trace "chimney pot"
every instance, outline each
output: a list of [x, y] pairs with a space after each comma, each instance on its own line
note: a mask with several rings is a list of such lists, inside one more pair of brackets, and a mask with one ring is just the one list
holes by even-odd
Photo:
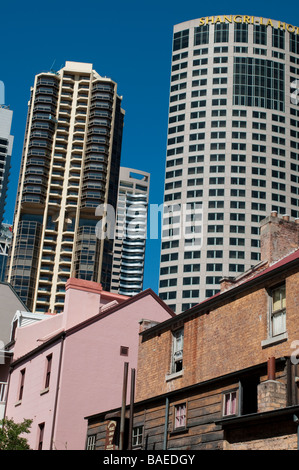
[[289, 215], [283, 215], [283, 220], [288, 221], [289, 221]]
[[272, 211], [271, 214], [272, 217], [277, 217], [277, 211]]
[[268, 372], [268, 380], [275, 380], [275, 357], [270, 357], [268, 360], [267, 366]]

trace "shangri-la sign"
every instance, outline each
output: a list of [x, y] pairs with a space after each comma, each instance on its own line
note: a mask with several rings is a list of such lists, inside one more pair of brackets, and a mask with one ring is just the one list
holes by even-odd
[[299, 34], [299, 27], [288, 24], [284, 22], [267, 19], [260, 17], [251, 16], [245, 15], [223, 15], [221, 16], [213, 16], [200, 18], [199, 22], [199, 26], [210, 24], [225, 23], [238, 23], [257, 24], [271, 27], [280, 29], [286, 31], [290, 33]]

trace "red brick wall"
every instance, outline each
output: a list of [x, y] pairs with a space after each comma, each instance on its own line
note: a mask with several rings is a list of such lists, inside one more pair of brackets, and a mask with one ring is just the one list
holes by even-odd
[[[265, 287], [256, 288], [244, 293], [229, 301], [224, 302], [209, 313], [205, 313], [191, 317], [185, 320], [184, 328], [183, 375], [172, 380], [166, 381], [165, 377], [170, 371], [172, 336], [171, 329], [167, 328], [154, 335], [149, 339], [140, 343], [136, 390], [136, 401], [141, 400], [204, 381], [265, 362], [272, 356], [277, 357], [288, 356], [292, 354], [291, 344], [293, 340], [299, 340], [299, 324], [298, 320], [299, 294], [299, 273], [289, 272], [286, 280], [287, 304], [287, 324], [288, 340], [284, 342], [262, 348], [261, 342], [267, 338], [267, 327], [268, 299]], [[271, 281], [272, 285], [282, 281], [281, 276]], [[173, 326], [179, 326], [179, 314], [177, 324]]]

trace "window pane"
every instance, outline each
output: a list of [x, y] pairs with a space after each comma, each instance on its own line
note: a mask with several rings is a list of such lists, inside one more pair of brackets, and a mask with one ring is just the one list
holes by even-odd
[[234, 414], [236, 414], [237, 408], [237, 394], [235, 390], [234, 392], [232, 392], [225, 394], [224, 399], [224, 415], [226, 416]]
[[286, 307], [286, 299], [285, 286], [282, 286], [274, 290], [273, 291], [272, 295], [273, 301], [273, 312], [275, 312], [282, 309]]
[[280, 299], [280, 292], [279, 290], [275, 290], [273, 293], [273, 310], [274, 312], [278, 310], [280, 310], [281, 306]]
[[225, 404], [224, 413], [225, 415], [229, 415], [230, 413], [230, 394], [227, 394], [225, 397]]
[[181, 329], [176, 331], [173, 334], [173, 351], [172, 362], [173, 360], [172, 371], [173, 373], [178, 372], [182, 370], [183, 354], [183, 339], [184, 331], [185, 330]]
[[187, 405], [183, 404], [175, 407], [175, 428], [184, 427], [186, 426], [186, 406]]
[[285, 311], [283, 311], [279, 313], [274, 315], [272, 321], [273, 332], [273, 336], [284, 333], [286, 330], [286, 318]]
[[139, 426], [134, 428], [133, 427], [132, 444], [134, 446], [141, 446], [142, 444], [143, 426]]
[[285, 285], [284, 285], [272, 290], [272, 335], [274, 336], [286, 332], [286, 294]]
[[236, 392], [233, 392], [231, 395], [231, 414], [235, 414], [236, 412]]

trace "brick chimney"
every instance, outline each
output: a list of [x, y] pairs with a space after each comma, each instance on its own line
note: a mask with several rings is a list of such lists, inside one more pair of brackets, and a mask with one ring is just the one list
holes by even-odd
[[230, 277], [223, 277], [220, 281], [220, 290], [221, 292], [225, 290], [226, 290], [234, 285], [234, 279], [236, 278]]
[[158, 324], [159, 324], [159, 322], [145, 319], [143, 319], [139, 321], [139, 325], [140, 325], [139, 329], [139, 333], [140, 333]]
[[286, 385], [277, 380], [275, 376], [275, 357], [268, 358], [268, 380], [261, 382], [258, 386], [258, 412], [265, 412], [283, 408], [287, 406], [286, 392]]
[[260, 226], [261, 257], [261, 261], [266, 261], [270, 264], [279, 260], [286, 256], [299, 247], [299, 220], [291, 221], [289, 220], [289, 216], [286, 215], [281, 218], [277, 217], [277, 212], [272, 212], [270, 216], [262, 220]]

